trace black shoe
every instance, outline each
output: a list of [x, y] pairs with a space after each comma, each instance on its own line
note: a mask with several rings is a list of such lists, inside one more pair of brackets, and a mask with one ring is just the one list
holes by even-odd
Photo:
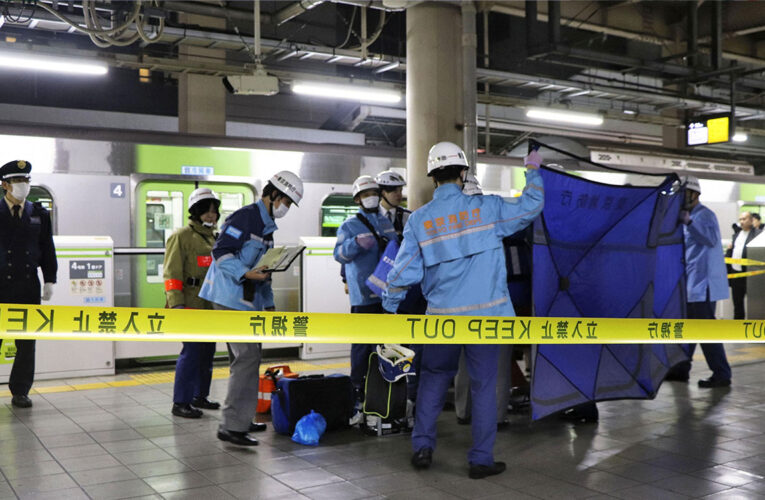
[[203, 412], [200, 410], [191, 406], [190, 404], [174, 403], [172, 409], [172, 414], [180, 417], [194, 419], [200, 418], [203, 416]]
[[216, 410], [220, 409], [220, 403], [211, 401], [204, 397], [197, 397], [192, 400], [192, 406], [199, 408], [205, 409]]
[[462, 418], [458, 417], [457, 418], [457, 423], [460, 425], [470, 425], [472, 421], [471, 417]]
[[262, 432], [267, 430], [267, 424], [265, 423], [261, 423], [251, 422], [249, 428], [248, 432]]
[[702, 388], [713, 388], [728, 387], [732, 384], [730, 379], [724, 380], [720, 379], [716, 379], [712, 377], [707, 379], [703, 379], [698, 381], [698, 386]]
[[589, 404], [585, 404], [566, 410], [560, 414], [560, 418], [567, 421], [578, 423], [596, 423], [599, 419], [599, 413], [597, 407], [593, 402]]
[[249, 437], [246, 432], [241, 432], [219, 429], [217, 433], [218, 440], [229, 442], [236, 445], [243, 446], [257, 446], [259, 443], [257, 439]]
[[506, 470], [506, 464], [503, 462], [494, 462], [493, 465], [488, 466], [486, 465], [478, 465], [470, 464], [469, 473], [469, 477], [472, 479], [481, 479], [486, 477], [500, 474]]
[[433, 450], [430, 448], [423, 448], [418, 451], [414, 453], [411, 460], [411, 464], [417, 469], [425, 469], [429, 468], [432, 462], [432, 458]]
[[29, 408], [33, 406], [31, 399], [26, 395], [14, 395], [11, 402], [13, 406], [20, 408]]

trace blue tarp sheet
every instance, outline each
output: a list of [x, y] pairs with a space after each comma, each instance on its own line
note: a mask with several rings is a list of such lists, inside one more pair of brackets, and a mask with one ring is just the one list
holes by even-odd
[[[682, 227], [677, 221], [683, 200], [683, 191], [672, 192], [672, 186], [678, 176], [657, 177], [657, 186], [620, 186], [604, 184], [546, 168], [542, 170], [545, 189], [545, 208], [534, 227], [533, 278], [534, 315], [540, 317], [685, 318], [685, 298], [684, 249]], [[531, 397], [532, 417], [536, 419], [590, 401], [630, 398], [653, 398], [669, 367], [688, 358], [680, 344], [656, 345], [612, 345], [539, 345], [535, 358]]]

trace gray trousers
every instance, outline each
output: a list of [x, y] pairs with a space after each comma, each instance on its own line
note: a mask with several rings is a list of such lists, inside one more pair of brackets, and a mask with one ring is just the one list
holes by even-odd
[[[259, 368], [261, 359], [262, 345], [258, 343], [228, 343], [230, 370], [227, 393], [223, 406], [221, 428], [225, 430], [239, 432], [247, 432], [255, 414], [258, 402]], [[213, 303], [213, 308], [217, 310], [229, 310], [229, 308]]]
[[[497, 412], [497, 423], [500, 423], [507, 419], [508, 406], [510, 398], [510, 383], [512, 346], [507, 344], [497, 345], [499, 353], [496, 390]], [[455, 391], [455, 406], [456, 416], [462, 419], [471, 418], [470, 378], [468, 373], [464, 351], [460, 355], [458, 371], [454, 379]]]

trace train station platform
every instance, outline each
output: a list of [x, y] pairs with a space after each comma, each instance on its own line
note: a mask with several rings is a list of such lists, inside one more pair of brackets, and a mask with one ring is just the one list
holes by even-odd
[[[601, 403], [598, 424], [569, 424], [553, 417], [531, 424], [528, 414], [513, 414], [510, 425], [497, 433], [495, 457], [508, 463], [506, 473], [482, 480], [467, 479], [466, 453], [471, 441], [469, 427], [457, 425], [454, 411], [444, 411], [439, 422], [439, 439], [432, 468], [416, 472], [409, 464], [411, 453], [408, 434], [372, 438], [352, 429], [326, 434], [318, 447], [301, 446], [269, 429], [256, 435], [261, 445], [246, 450], [216, 439], [220, 411], [205, 410], [203, 419], [189, 420], [171, 416], [172, 372], [167, 369], [124, 373], [116, 376], [36, 383], [31, 410], [13, 408], [8, 393], [0, 393], [0, 498], [101, 499], [136, 498], [199, 499], [351, 499], [374, 498], [411, 499], [497, 498], [508, 499], [602, 499], [765, 498], [765, 345], [728, 345], [729, 357], [734, 367], [732, 388], [700, 390], [695, 382], [709, 374], [700, 353], [695, 360], [690, 383], [666, 382], [653, 401], [620, 401]], [[348, 372], [347, 358], [295, 365], [304, 372]], [[210, 398], [222, 401], [226, 388], [227, 366], [217, 365]]]

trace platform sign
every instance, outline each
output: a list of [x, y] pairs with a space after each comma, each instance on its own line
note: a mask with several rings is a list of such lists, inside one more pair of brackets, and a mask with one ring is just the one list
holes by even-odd
[[686, 123], [687, 137], [687, 146], [695, 146], [728, 142], [730, 137], [730, 116], [726, 115], [709, 118], [696, 118]]

